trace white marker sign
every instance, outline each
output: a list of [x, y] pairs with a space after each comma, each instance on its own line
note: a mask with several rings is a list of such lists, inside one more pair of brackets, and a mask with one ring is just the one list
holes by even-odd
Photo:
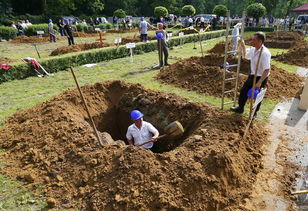
[[37, 35], [43, 35], [44, 33], [44, 31], [37, 31]]
[[114, 40], [115, 45], [116, 44], [120, 44], [122, 41], [122, 39], [120, 38], [118, 38]]
[[136, 44], [134, 43], [127, 43], [126, 46], [126, 48], [130, 49], [130, 61], [132, 64], [133, 60], [133, 50], [132, 49], [136, 47]]
[[184, 36], [184, 32], [180, 32], [179, 35], [179, 37], [183, 37]]
[[172, 33], [168, 33], [167, 35], [169, 39], [170, 38], [172, 37]]
[[96, 28], [93, 30], [97, 31], [101, 31], [101, 29], [100, 28]]
[[257, 107], [257, 106], [263, 99], [265, 95], [267, 88], [263, 89], [262, 88], [259, 94], [258, 94], [253, 106], [253, 109]]

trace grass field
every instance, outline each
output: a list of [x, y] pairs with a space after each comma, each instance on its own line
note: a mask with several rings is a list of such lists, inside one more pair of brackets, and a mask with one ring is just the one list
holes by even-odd
[[[75, 67], [76, 73], [81, 86], [98, 82], [109, 80], [121, 80], [132, 83], [139, 83], [150, 89], [169, 93], [173, 93], [196, 102], [210, 105], [219, 108], [222, 99], [177, 88], [173, 86], [162, 84], [154, 79], [159, 70], [151, 68], [158, 64], [157, 52], [150, 53], [134, 56], [134, 62], [131, 63], [129, 57], [100, 63], [91, 68], [82, 67]], [[76, 87], [70, 72], [68, 71], [56, 72], [54, 77], [44, 77], [46, 78], [31, 77], [24, 80], [17, 80], [0, 84], [0, 124], [4, 125], [5, 118], [20, 110], [28, 108], [40, 103], [68, 89], [71, 89]], [[12, 179], [6, 178], [0, 174], [0, 210], [39, 210], [45, 206], [44, 199], [40, 196], [34, 196], [23, 188], [20, 188], [20, 184]], [[197, 49], [193, 50], [194, 43], [186, 44], [181, 48], [175, 48], [169, 52], [171, 56], [186, 58], [193, 56], [201, 56], [200, 46], [196, 45]], [[266, 122], [269, 115], [278, 101], [265, 99], [260, 112], [260, 122]], [[203, 42], [203, 49], [207, 50], [211, 48], [218, 42], [224, 39], [222, 38], [215, 39]], [[277, 62], [273, 62], [278, 66], [288, 71], [293, 72], [296, 70], [296, 66], [287, 65]], [[271, 50], [273, 55], [285, 51], [279, 49]], [[2, 52], [0, 56], [10, 57], [11, 56]], [[174, 59], [170, 59], [170, 64], [177, 61]], [[44, 46], [46, 50], [50, 47]], [[27, 46], [20, 45], [24, 48]], [[18, 54], [22, 52], [15, 52]]]

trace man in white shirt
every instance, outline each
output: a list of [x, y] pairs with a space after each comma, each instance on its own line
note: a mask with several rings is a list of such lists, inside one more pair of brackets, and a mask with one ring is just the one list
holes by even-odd
[[141, 17], [141, 21], [139, 25], [139, 29], [141, 40], [141, 42], [146, 42], [148, 38], [148, 27], [153, 28], [154, 28], [154, 27], [150, 25], [147, 21], [145, 21], [144, 17]]
[[145, 149], [151, 149], [153, 146], [153, 142], [155, 142], [157, 137], [159, 136], [159, 132], [158, 131], [151, 123], [144, 121], [143, 120], [143, 114], [138, 110], [133, 110], [130, 114], [131, 120], [135, 123], [131, 125], [128, 128], [126, 136], [127, 139], [129, 144], [137, 146], [142, 144], [150, 140], [152, 140], [152, 142], [143, 145], [141, 146]]
[[[253, 47], [248, 50], [246, 55], [245, 44], [243, 40], [240, 40], [239, 43], [241, 45], [243, 53], [242, 52], [242, 56], [250, 60], [250, 66], [251, 71], [249, 76], [240, 91], [240, 95], [238, 101], [239, 106], [230, 108], [232, 111], [238, 113], [244, 113], [244, 107], [248, 98], [247, 95], [248, 91], [253, 87], [253, 81], [255, 73], [256, 75], [256, 83], [254, 88], [258, 88], [258, 89], [266, 87], [267, 81], [270, 74], [270, 63], [271, 55], [269, 49], [264, 46], [263, 44], [265, 40], [265, 34], [262, 32], [257, 32], [252, 36], [251, 40], [251, 44]], [[261, 105], [261, 101], [257, 107], [253, 118], [257, 118], [257, 113]], [[258, 68], [256, 67], [261, 50], [263, 48]]]

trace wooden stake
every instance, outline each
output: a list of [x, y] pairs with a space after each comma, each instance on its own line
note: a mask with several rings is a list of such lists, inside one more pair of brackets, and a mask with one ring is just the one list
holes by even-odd
[[77, 87], [81, 98], [85, 107], [86, 111], [91, 123], [91, 125], [95, 133], [97, 139], [100, 145], [103, 146], [102, 140], [101, 139], [99, 135], [96, 127], [93, 120], [88, 108], [88, 107], [82, 92], [81, 90], [78, 82], [73, 69], [74, 68], [70, 67], [71, 72], [75, 81]]
[[36, 51], [39, 58], [41, 58], [40, 53], [39, 53], [35, 43], [32, 43], [32, 44], [35, 48]]

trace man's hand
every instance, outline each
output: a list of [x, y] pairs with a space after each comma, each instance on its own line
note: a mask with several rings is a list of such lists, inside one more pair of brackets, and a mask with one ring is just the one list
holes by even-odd
[[258, 82], [258, 83], [255, 84], [255, 89], [260, 89], [261, 85], [262, 84]]

